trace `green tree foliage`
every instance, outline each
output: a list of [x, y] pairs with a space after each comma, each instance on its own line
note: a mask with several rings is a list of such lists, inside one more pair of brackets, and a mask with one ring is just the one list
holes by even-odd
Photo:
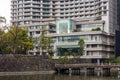
[[61, 46], [57, 48], [57, 52], [59, 56], [63, 55], [61, 53], [62, 47]]
[[53, 49], [51, 43], [51, 37], [46, 37], [46, 44], [47, 52], [50, 53], [48, 54], [52, 56], [53, 54]]
[[68, 53], [69, 56], [73, 55], [72, 52], [73, 49], [71, 48], [69, 48], [67, 49]]
[[43, 53], [46, 47], [45, 34], [46, 29], [43, 27], [42, 27], [40, 31], [41, 32], [40, 36], [39, 40], [40, 38], [40, 44], [39, 44], [41, 52], [42, 53]]
[[0, 46], [4, 48], [5, 49], [1, 49], [5, 51], [5, 53], [9, 53], [16, 54], [20, 53], [24, 54], [27, 52], [25, 51], [29, 51], [28, 50], [33, 48], [33, 43], [31, 42], [29, 37], [28, 36], [28, 31], [24, 29], [20, 28], [16, 26], [14, 27], [13, 27], [9, 30], [8, 31], [8, 32], [3, 34], [4, 38], [3, 37], [4, 42], [3, 40], [4, 45]]
[[5, 49], [5, 35], [4, 31], [0, 29], [0, 53], [2, 53]]
[[49, 53], [47, 54], [51, 55], [53, 54], [53, 50], [51, 44], [51, 37], [46, 36], [46, 34], [48, 30], [44, 27], [42, 27], [40, 31], [41, 32], [40, 37], [39, 41], [40, 39], [40, 45], [39, 43], [41, 53]]
[[78, 42], [78, 44], [80, 47], [78, 51], [79, 56], [80, 55], [83, 55], [84, 51], [84, 47], [85, 43], [83, 39], [80, 39]]
[[120, 63], [120, 57], [116, 57], [118, 58], [111, 58], [110, 57], [109, 62], [114, 63]]
[[68, 63], [69, 61], [69, 59], [67, 55], [67, 52], [65, 52], [64, 56], [60, 56], [58, 60], [60, 64], [61, 63]]

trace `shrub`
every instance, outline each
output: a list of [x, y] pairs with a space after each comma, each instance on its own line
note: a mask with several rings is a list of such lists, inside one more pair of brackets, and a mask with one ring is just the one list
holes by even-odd
[[97, 28], [93, 28], [92, 31], [100, 31], [101, 30], [98, 26]]

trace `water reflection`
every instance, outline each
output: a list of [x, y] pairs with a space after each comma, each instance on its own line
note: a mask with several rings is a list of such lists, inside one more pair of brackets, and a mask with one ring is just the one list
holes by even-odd
[[0, 76], [0, 80], [120, 80], [120, 75], [119, 75], [116, 73], [112, 73], [108, 75], [107, 73], [105, 74], [101, 74], [100, 72], [98, 77], [97, 75], [99, 74], [93, 73], [95, 74], [86, 73], [88, 74], [82, 73], [80, 74], [70, 74], [72, 75], [64, 74], [65, 75], [61, 74], [49, 75], [24, 75], [20, 76], [22, 75], [18, 76]]

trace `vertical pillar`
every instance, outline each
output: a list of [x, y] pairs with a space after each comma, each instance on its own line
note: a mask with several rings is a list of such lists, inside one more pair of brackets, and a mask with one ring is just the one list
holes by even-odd
[[55, 58], [57, 55], [56, 51], [57, 49], [56, 42], [55, 44], [54, 42], [53, 49], [55, 51], [53, 55]]
[[79, 68], [79, 70], [79, 75], [81, 72]]
[[36, 55], [36, 48], [34, 46], [34, 53], [32, 54]]
[[46, 53], [46, 55], [49, 55], [49, 53]]
[[72, 69], [70, 68], [69, 68], [69, 75], [70, 77], [72, 73]]
[[97, 64], [100, 65], [100, 59], [97, 59]]
[[40, 55], [42, 55], [42, 51], [41, 53], [42, 49], [41, 47], [40, 50]]
[[85, 76], [87, 76], [87, 68], [84, 68], [85, 72]]
[[120, 68], [118, 66], [118, 71], [120, 71]]
[[40, 52], [40, 55], [42, 55], [42, 52]]
[[118, 79], [120, 79], [120, 68], [118, 68]]
[[57, 69], [59, 75], [60, 72], [60, 69]]
[[34, 52], [33, 55], [36, 55], [36, 52]]
[[99, 71], [97, 71], [97, 77], [100, 77], [101, 72]]

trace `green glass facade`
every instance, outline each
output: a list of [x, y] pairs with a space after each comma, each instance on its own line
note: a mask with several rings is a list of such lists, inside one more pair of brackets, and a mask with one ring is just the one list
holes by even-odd
[[74, 21], [70, 19], [60, 19], [62, 20], [57, 20], [56, 23], [56, 28], [57, 26], [56, 30], [57, 28], [57, 32], [58, 34], [65, 33], [69, 33], [73, 31]]

